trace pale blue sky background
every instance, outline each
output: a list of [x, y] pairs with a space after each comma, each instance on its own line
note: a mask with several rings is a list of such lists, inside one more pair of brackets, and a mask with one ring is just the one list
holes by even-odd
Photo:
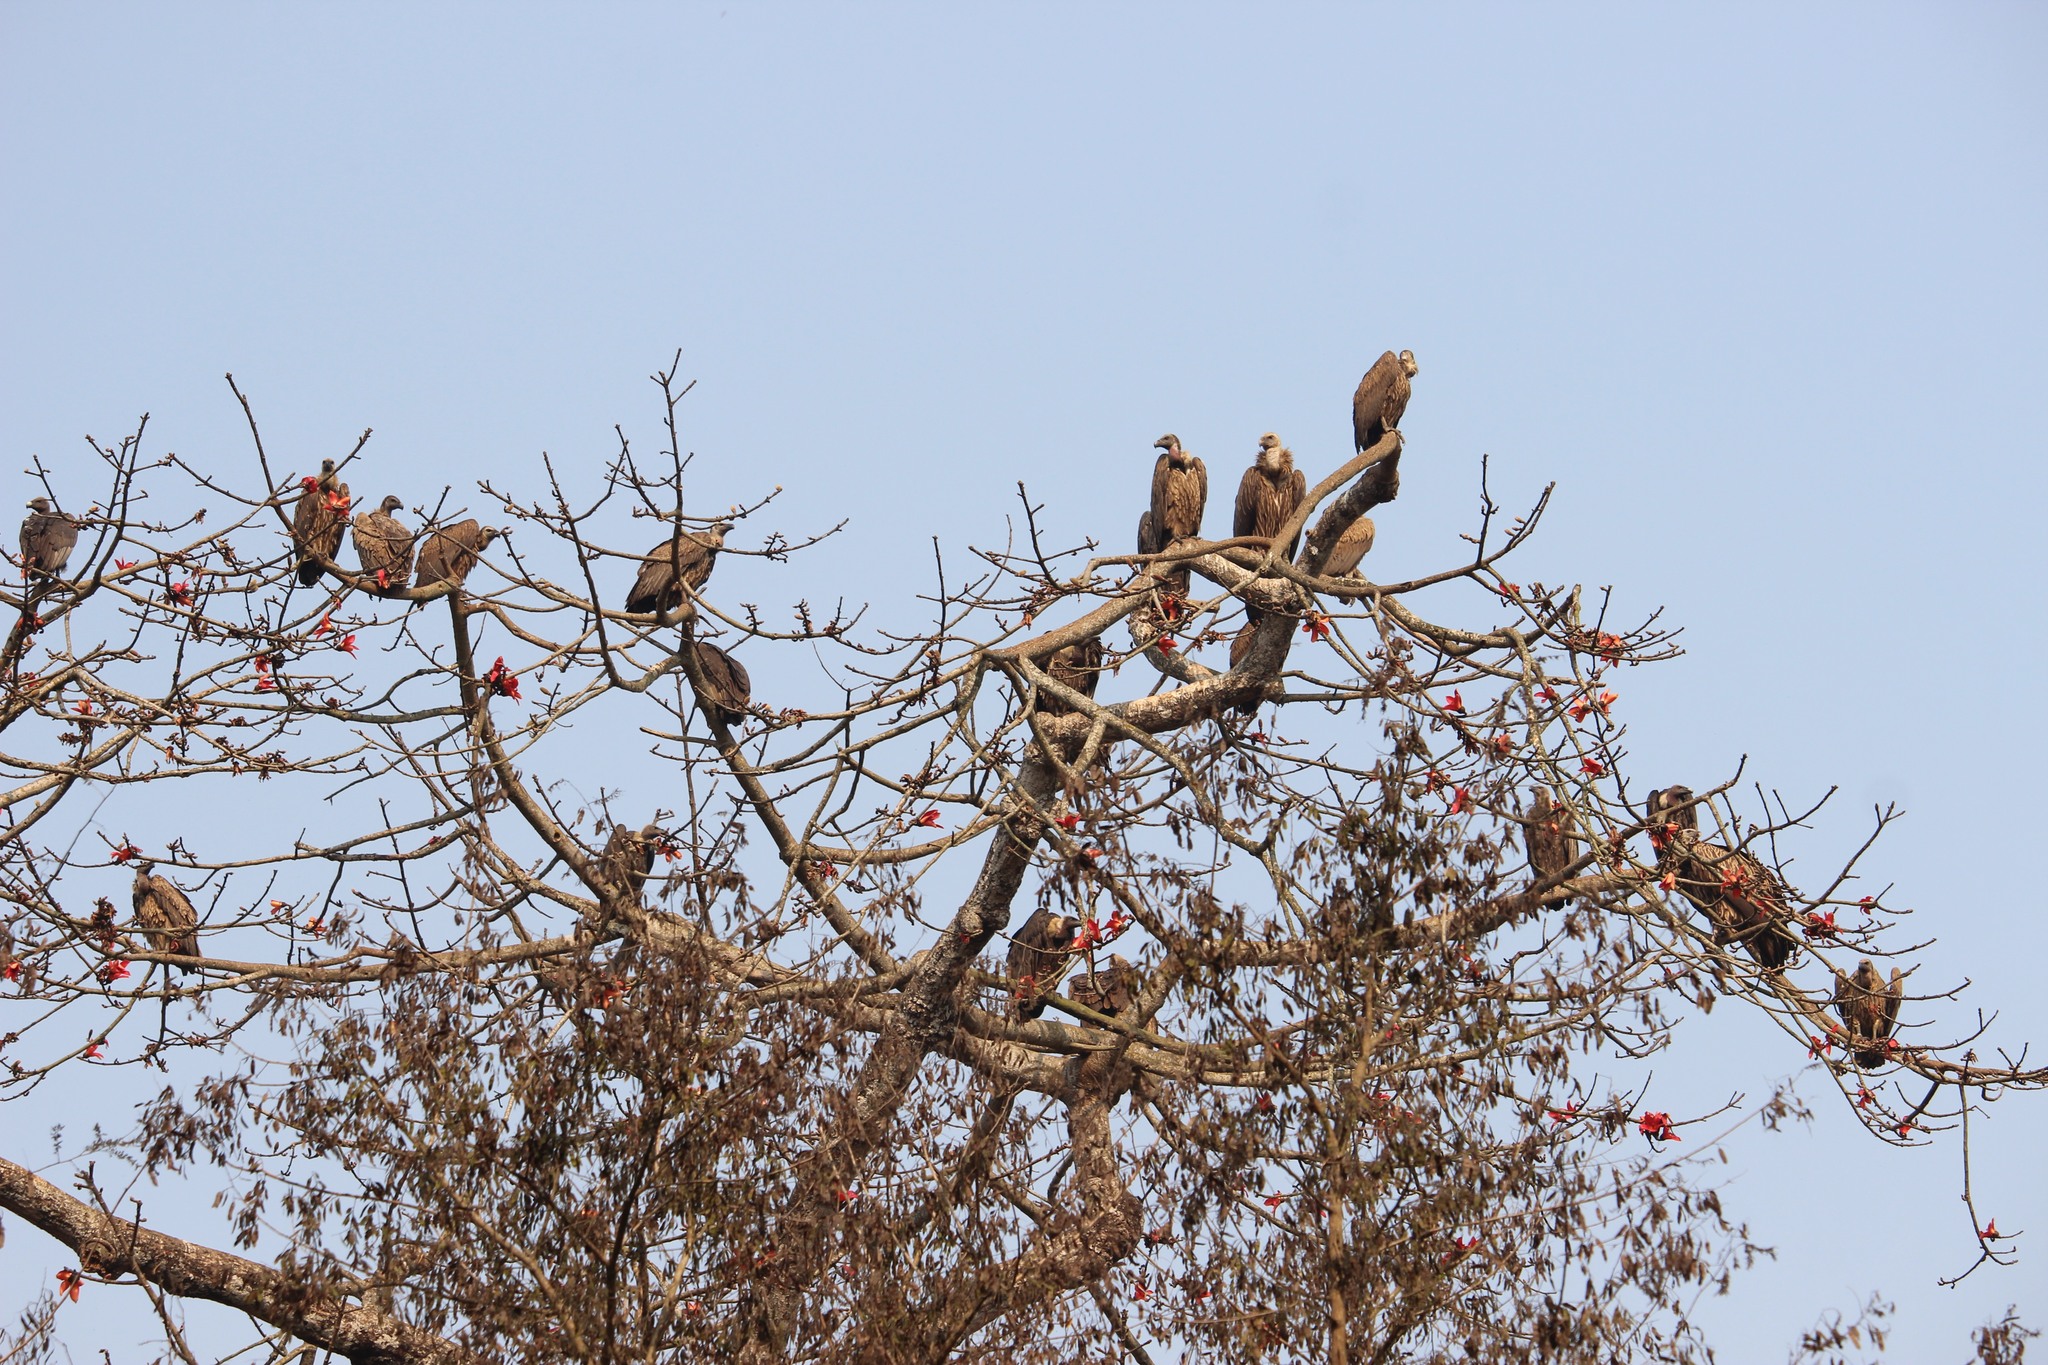
[[[682, 347], [700, 510], [785, 485], [784, 530], [853, 517], [851, 532], [801, 569], [720, 571], [769, 605], [838, 591], [887, 603], [926, 580], [931, 532], [954, 548], [999, 537], [1021, 476], [1070, 536], [1129, 537], [1156, 435], [1171, 428], [1230, 477], [1270, 427], [1318, 472], [1346, 453], [1349, 388], [1381, 349], [1411, 346], [1420, 359], [1401, 502], [1386, 510], [1372, 567], [1384, 579], [1447, 566], [1472, 518], [1482, 451], [1510, 507], [1557, 479], [1555, 511], [1517, 577], [1616, 585], [1626, 611], [1666, 604], [1692, 655], [1622, 680], [1638, 782], [1713, 781], [1740, 757], [1792, 799], [1843, 792], [1802, 855], [1816, 869], [1860, 838], [1871, 802], [1898, 799], [1912, 814], [1875, 856], [1931, 936], [1921, 979], [1973, 979], [1998, 1043], [2048, 1042], [2036, 809], [2043, 755], [2042, 375], [2048, 368], [2048, 16], [2023, 6], [1577, 7], [1000, 7], [64, 6], [0, 8], [0, 453], [65, 461], [149, 409], [159, 445], [246, 469], [240, 418], [219, 376], [231, 368], [259, 405], [274, 453], [307, 464], [375, 426], [370, 459], [412, 503], [487, 473], [531, 479], [541, 450], [585, 470], [613, 449], [615, 420], [656, 446], [648, 372]], [[1971, 1253], [1954, 1144], [1901, 1153], [1869, 1141], [1816, 1084], [1814, 1130], [1730, 1141], [1730, 1206], [1780, 1258], [1701, 1307], [1732, 1360], [1775, 1359], [1822, 1308], [1878, 1288], [1901, 1303], [1899, 1360], [1964, 1359], [1966, 1330], [2009, 1301], [2048, 1306], [2048, 1097], [2013, 1097], [1977, 1127], [1980, 1206], [2028, 1238], [2023, 1266], [1936, 1289]], [[1801, 1067], [1804, 1055], [1724, 1008], [1658, 1069], [1676, 1112]], [[27, 1229], [10, 1229], [0, 1286], [41, 1280], [60, 1260]], [[40, 1142], [52, 1115], [5, 1107], [0, 1143]], [[907, 474], [921, 505], [879, 499], [882, 471]]]

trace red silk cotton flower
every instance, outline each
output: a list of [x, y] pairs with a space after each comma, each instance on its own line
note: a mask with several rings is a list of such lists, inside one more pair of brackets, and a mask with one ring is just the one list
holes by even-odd
[[1639, 1121], [1639, 1132], [1653, 1141], [1680, 1141], [1680, 1136], [1675, 1131], [1671, 1118], [1666, 1112], [1649, 1111]]
[[496, 694], [506, 696], [516, 701], [521, 700], [518, 677], [508, 668], [502, 656], [496, 659], [484, 680]]

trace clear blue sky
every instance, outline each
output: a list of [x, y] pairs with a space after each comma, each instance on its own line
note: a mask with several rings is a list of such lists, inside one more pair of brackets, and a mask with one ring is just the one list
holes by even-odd
[[[1160, 431], [1232, 472], [1272, 428], [1316, 471], [1346, 453], [1349, 387], [1383, 348], [1419, 355], [1402, 500], [1380, 516], [1379, 577], [1446, 567], [1473, 512], [1483, 451], [1510, 506], [1557, 480], [1557, 507], [1520, 578], [1616, 585], [1624, 609], [1669, 608], [1691, 657], [1623, 680], [1638, 782], [1717, 781], [1739, 758], [1792, 799], [1842, 792], [1803, 854], [1817, 868], [1859, 839], [1870, 803], [1896, 799], [1912, 813], [1876, 856], [1929, 937], [1922, 978], [1976, 983], [1947, 1026], [2002, 1008], [1993, 1043], [2048, 1042], [2035, 775], [2043, 770], [2042, 398], [2048, 338], [2048, 14], [2023, 6], [1367, 7], [162, 6], [10, 4], [0, 15], [0, 445], [9, 469], [81, 456], [80, 433], [119, 434], [146, 408], [162, 445], [238, 469], [247, 447], [220, 373], [232, 369], [261, 407], [274, 452], [307, 464], [375, 426], [370, 458], [415, 503], [441, 482], [533, 478], [542, 450], [573, 466], [608, 454], [615, 420], [655, 442], [647, 373], [682, 347], [700, 508], [786, 486], [784, 528], [854, 522], [809, 568], [759, 580], [766, 603], [831, 589], [886, 603], [922, 577], [934, 531], [954, 547], [999, 536], [1021, 476], [1061, 530], [1124, 541]], [[1963, 1359], [1966, 1330], [2008, 1301], [2048, 1306], [2048, 1097], [2009, 1099], [1977, 1127], [1978, 1196], [2004, 1229], [2030, 1229], [2023, 1266], [1936, 1289], [1971, 1253], [1954, 1143], [1904, 1154], [1867, 1141], [1816, 1084], [1813, 1130], [1731, 1140], [1729, 1205], [1780, 1256], [1701, 1309], [1733, 1360], [1775, 1358], [1822, 1308], [1878, 1288], [1901, 1303], [1899, 1360]], [[1805, 1064], [1769, 1033], [1722, 1009], [1659, 1072], [1700, 1107]], [[48, 1273], [49, 1245], [20, 1229], [0, 1254], [0, 1285]], [[0, 1142], [40, 1141], [51, 1117], [7, 1107]]]

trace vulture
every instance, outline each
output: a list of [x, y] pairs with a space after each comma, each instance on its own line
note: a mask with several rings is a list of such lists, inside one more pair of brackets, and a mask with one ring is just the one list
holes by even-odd
[[724, 650], [701, 641], [691, 643], [695, 667], [698, 675], [697, 696], [700, 707], [730, 726], [751, 712], [750, 678], [744, 666]]
[[[1140, 517], [1138, 551], [1147, 555], [1160, 553], [1182, 538], [1199, 537], [1207, 494], [1207, 477], [1204, 462], [1184, 452], [1178, 437], [1169, 432], [1153, 444], [1163, 452], [1154, 463], [1149, 509]], [[1184, 595], [1189, 578], [1185, 567], [1161, 573]]]
[[1888, 1060], [1888, 1044], [1896, 1028], [1903, 995], [1902, 972], [1894, 966], [1887, 985], [1879, 976], [1877, 968], [1869, 958], [1862, 958], [1853, 977], [1836, 972], [1834, 1003], [1844, 1025], [1855, 1060], [1863, 1068], [1878, 1068]]
[[318, 479], [308, 476], [302, 480], [303, 488], [295, 507], [292, 523], [292, 539], [300, 557], [297, 567], [298, 581], [306, 587], [319, 582], [323, 569], [311, 556], [317, 555], [332, 560], [340, 547], [350, 504], [349, 487], [336, 479], [337, 465], [333, 459], [323, 459]]
[[1044, 1009], [1042, 997], [1055, 987], [1066, 970], [1071, 956], [1070, 944], [1077, 925], [1073, 917], [1052, 912], [1042, 905], [1032, 914], [1014, 937], [1008, 955], [1008, 974], [1015, 984], [1014, 1017], [1021, 1019], [1035, 1019]]
[[1659, 856], [1659, 866], [1674, 875], [1676, 888], [1712, 921], [1721, 942], [1739, 939], [1766, 970], [1782, 970], [1798, 946], [1789, 924], [1788, 892], [1775, 874], [1752, 856], [1702, 839], [1692, 790], [1681, 785], [1653, 792], [1648, 800], [1648, 831]]
[[1068, 994], [1075, 1002], [1108, 1016], [1114, 1016], [1129, 1007], [1132, 1001], [1136, 976], [1133, 966], [1119, 955], [1113, 955], [1107, 968], [1091, 970], [1069, 983]]
[[693, 593], [702, 590], [712, 572], [716, 555], [734, 523], [721, 521], [700, 532], [688, 532], [678, 529], [670, 541], [649, 551], [624, 606], [628, 612], [662, 612], [675, 609], [686, 601], [685, 586]]
[[[1561, 876], [1575, 859], [1574, 842], [1565, 826], [1565, 813], [1562, 807], [1554, 806], [1549, 788], [1539, 788], [1532, 800], [1524, 820], [1530, 869], [1537, 882], [1546, 882]], [[1557, 896], [1554, 891], [1546, 894], [1546, 900], [1561, 905], [1570, 905], [1570, 896]]]
[[1354, 394], [1354, 433], [1356, 449], [1361, 452], [1370, 448], [1390, 430], [1397, 428], [1410, 398], [1412, 377], [1418, 372], [1413, 353], [1404, 349], [1397, 357], [1392, 351], [1384, 353], [1364, 374]]
[[[197, 958], [203, 957], [196, 932], [198, 917], [193, 904], [183, 891], [167, 878], [153, 875], [153, 862], [144, 861], [137, 864], [132, 896], [135, 918], [155, 951]], [[181, 972], [191, 969], [180, 965]]]
[[476, 519], [471, 518], [428, 533], [418, 555], [415, 582], [418, 587], [427, 588], [449, 583], [460, 586], [486, 549], [501, 533], [496, 529], [482, 527]]
[[1370, 517], [1359, 517], [1341, 534], [1324, 567], [1324, 575], [1333, 577], [1353, 574], [1362, 559], [1372, 548], [1376, 535], [1376, 525]]
[[78, 528], [73, 519], [53, 509], [48, 497], [38, 496], [26, 503], [29, 512], [20, 529], [20, 546], [25, 573], [34, 576], [54, 577], [62, 572], [78, 538]]
[[598, 860], [597, 870], [600, 879], [606, 886], [617, 889], [636, 905], [641, 904], [645, 886], [651, 874], [656, 853], [662, 839], [662, 831], [658, 825], [650, 823], [636, 832], [616, 823]]
[[415, 535], [390, 514], [404, 505], [399, 497], [387, 494], [377, 509], [360, 513], [353, 520], [353, 542], [364, 574], [376, 580], [376, 591], [386, 593], [404, 589], [412, 568]]
[[[1103, 647], [1099, 637], [1092, 637], [1056, 651], [1044, 665], [1044, 670], [1053, 680], [1092, 699], [1100, 679], [1103, 666]], [[1067, 714], [1076, 709], [1045, 691], [1040, 691], [1038, 705], [1041, 714], [1050, 715]]]
[[[1243, 476], [1234, 508], [1233, 537], [1274, 537], [1306, 496], [1305, 476], [1294, 467], [1292, 454], [1270, 431], [1261, 436], [1259, 456]], [[1282, 551], [1290, 560], [1298, 547], [1299, 534]], [[1247, 605], [1247, 617], [1256, 621], [1261, 613]]]

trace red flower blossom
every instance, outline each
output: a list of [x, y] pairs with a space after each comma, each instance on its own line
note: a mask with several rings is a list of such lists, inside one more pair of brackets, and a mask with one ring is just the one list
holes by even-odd
[[338, 490], [333, 490], [328, 493], [325, 498], [326, 507], [330, 510], [339, 513], [346, 513], [351, 505], [351, 498]]
[[1980, 1233], [1980, 1239], [1988, 1241], [2001, 1239], [2004, 1235], [1997, 1230], [1995, 1218], [1988, 1221], [1986, 1226]]
[[1462, 813], [1470, 806], [1469, 794], [1463, 786], [1454, 787], [1449, 812], [1450, 814], [1455, 815]]
[[317, 638], [325, 634], [332, 629], [331, 614], [324, 612], [322, 617], [312, 632], [313, 637]]
[[816, 876], [822, 879], [829, 880], [836, 879], [838, 870], [835, 864], [825, 861], [815, 861], [810, 864]]
[[1162, 635], [1156, 639], [1155, 643], [1157, 648], [1164, 653], [1171, 653], [1177, 649], [1176, 643], [1171, 637]]
[[1572, 702], [1566, 709], [1568, 714], [1573, 721], [1583, 721], [1591, 708], [1591, 704], [1583, 696]]
[[1913, 1124], [1909, 1121], [1898, 1123], [1895, 1131], [1901, 1138], [1905, 1138], [1913, 1129]]
[[1681, 1140], [1674, 1128], [1670, 1116], [1666, 1113], [1655, 1111], [1648, 1111], [1639, 1121], [1639, 1132], [1654, 1142], [1667, 1140], [1676, 1141]]
[[1809, 1060], [1827, 1053], [1831, 1050], [1832, 1044], [1830, 1039], [1817, 1035], [1811, 1035], [1809, 1039]]
[[1858, 1107], [1871, 1107], [1875, 1101], [1875, 1095], [1866, 1087], [1859, 1087], [1858, 1095], [1856, 1103]]
[[1522, 590], [1520, 585], [1509, 581], [1496, 587], [1496, 592], [1505, 598], [1513, 599], [1519, 597]]
[[1276, 1193], [1266, 1197], [1263, 1201], [1265, 1207], [1271, 1210], [1277, 1210], [1288, 1196], [1283, 1193]]
[[1554, 688], [1547, 685], [1536, 692], [1537, 697], [1546, 703], [1555, 704], [1559, 699], [1559, 695]]
[[1442, 785], [1445, 779], [1437, 770], [1431, 768], [1425, 773], [1424, 788], [1425, 792], [1432, 792]]
[[131, 560], [120, 560], [118, 559], [114, 561], [114, 567], [119, 571], [123, 571], [134, 568], [136, 561]]
[[1312, 642], [1319, 642], [1328, 638], [1331, 627], [1330, 618], [1324, 615], [1316, 614], [1304, 619], [1302, 628], [1304, 633], [1309, 635]]
[[1606, 770], [1603, 764], [1595, 759], [1587, 758], [1582, 760], [1581, 771], [1587, 775], [1597, 777], [1603, 775]]
[[1442, 709], [1447, 712], [1455, 714], [1462, 714], [1465, 709], [1460, 692], [1454, 689], [1442, 703]]
[[1504, 757], [1510, 754], [1513, 749], [1513, 741], [1511, 736], [1505, 732], [1493, 736], [1492, 744], [1498, 754]]
[[1560, 1125], [1577, 1116], [1577, 1105], [1574, 1101], [1562, 1110], [1551, 1109], [1547, 1111], [1548, 1116], [1553, 1125]]
[[96, 1039], [88, 1046], [83, 1055], [89, 1059], [99, 1059], [102, 1055], [102, 1050], [105, 1039]]
[[1162, 613], [1167, 621], [1174, 622], [1180, 618], [1182, 604], [1176, 595], [1166, 595], [1161, 600]]
[[[339, 650], [353, 656], [357, 653], [357, 636], [351, 632], [338, 642], [335, 647]], [[507, 691], [515, 699], [519, 698], [516, 687], [517, 679], [510, 679], [511, 685]]]
[[920, 827], [935, 829], [942, 828], [940, 812], [935, 808], [930, 808], [917, 818], [915, 824]]
[[142, 850], [131, 844], [125, 842], [111, 852], [111, 860], [117, 863], [125, 863], [140, 855]]
[[1071, 831], [1077, 827], [1081, 820], [1078, 814], [1070, 813], [1059, 817], [1057, 822], [1062, 828]]
[[300, 482], [304, 488], [310, 490], [315, 489], [318, 485], [318, 480], [313, 476], [302, 476]]
[[388, 568], [379, 568], [375, 576], [377, 584], [380, 589], [390, 587], [389, 572]]
[[852, 1189], [838, 1191], [836, 1197], [838, 1204], [842, 1209], [858, 1201], [861, 1197], [860, 1191]]
[[114, 981], [130, 977], [130, 965], [127, 960], [113, 959], [103, 964], [97, 973], [102, 984], [110, 984]]
[[[496, 694], [506, 696], [516, 701], [521, 699], [518, 687], [518, 679], [506, 665], [501, 655], [495, 661], [484, 680]], [[348, 643], [353, 643], [353, 635]]]
[[19, 982], [23, 973], [23, 964], [18, 960], [8, 961], [4, 969], [0, 969], [0, 975], [10, 982]]
[[1261, 1093], [1258, 1097], [1255, 1106], [1259, 1113], [1272, 1113], [1275, 1107], [1270, 1095]]
[[1823, 912], [1807, 912], [1807, 922], [1803, 927], [1804, 935], [1810, 939], [1834, 938], [1838, 933], [1834, 911]]
[[192, 600], [189, 581], [181, 581], [171, 584], [168, 590], [168, 594], [173, 601], [181, 605], [189, 605]]
[[75, 1268], [65, 1268], [57, 1272], [56, 1277], [61, 1297], [67, 1297], [74, 1302], [78, 1302], [82, 1284], [82, 1274]]

